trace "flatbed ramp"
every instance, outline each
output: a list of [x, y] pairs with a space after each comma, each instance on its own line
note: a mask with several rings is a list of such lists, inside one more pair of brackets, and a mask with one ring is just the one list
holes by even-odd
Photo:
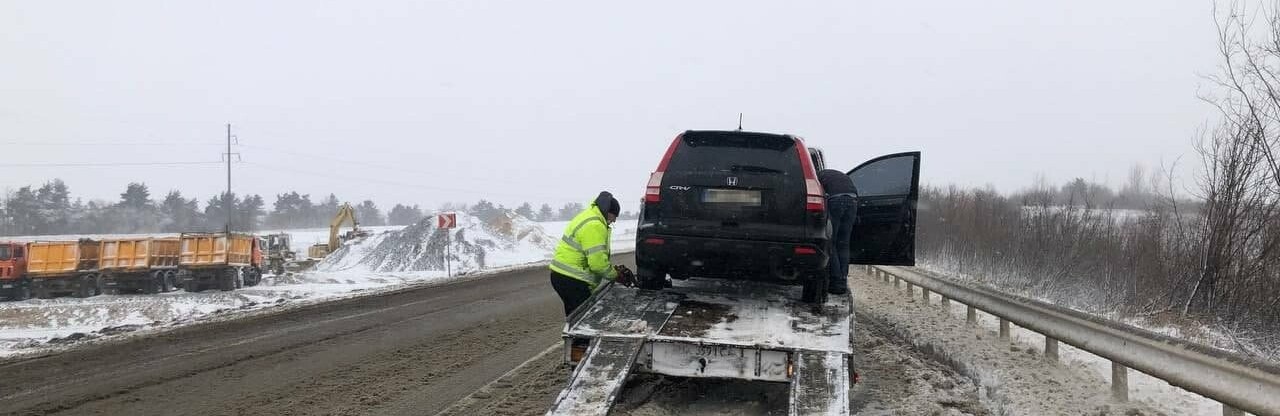
[[[569, 318], [565, 331], [565, 360], [579, 365], [547, 415], [606, 415], [619, 396], [628, 376], [635, 371], [686, 377], [718, 378], [790, 383], [789, 415], [847, 415], [849, 407], [851, 316], [849, 297], [834, 296], [821, 308], [799, 301], [799, 287], [740, 281], [693, 279], [673, 282], [673, 287], [662, 291], [641, 290], [608, 284]], [[580, 358], [574, 352], [574, 342], [590, 344]]]

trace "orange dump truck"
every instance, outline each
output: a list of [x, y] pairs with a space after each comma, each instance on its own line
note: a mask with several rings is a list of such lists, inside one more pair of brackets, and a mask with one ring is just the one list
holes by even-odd
[[32, 289], [37, 298], [48, 299], [60, 294], [68, 293], [78, 297], [90, 297], [100, 293], [98, 268], [100, 247], [97, 241], [82, 239], [78, 241], [44, 242], [35, 242], [28, 244], [27, 274], [31, 282]]
[[179, 255], [179, 238], [133, 238], [102, 241], [100, 247], [99, 271], [102, 275], [101, 284], [104, 291], [110, 293], [118, 293], [122, 291], [140, 291], [144, 293], [151, 294], [173, 290], [176, 284]]
[[26, 275], [26, 257], [25, 253], [26, 247], [25, 243], [9, 242], [0, 242], [0, 298], [11, 300], [24, 300], [31, 297], [31, 291], [30, 282]]
[[180, 255], [177, 278], [183, 282], [183, 288], [189, 292], [197, 292], [205, 288], [216, 287], [221, 290], [228, 291], [245, 286], [256, 286], [262, 279], [262, 253], [258, 238], [252, 235], [229, 233], [189, 233], [181, 235]]

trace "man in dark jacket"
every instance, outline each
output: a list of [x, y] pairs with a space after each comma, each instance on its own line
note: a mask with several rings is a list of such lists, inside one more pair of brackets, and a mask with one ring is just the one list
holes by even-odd
[[849, 254], [853, 227], [856, 219], [857, 203], [857, 190], [851, 178], [843, 172], [831, 169], [822, 169], [817, 175], [826, 195], [826, 205], [831, 223], [833, 228], [832, 245], [835, 252], [830, 258], [830, 280], [828, 288], [828, 293], [842, 295], [848, 293], [847, 279], [850, 259]]

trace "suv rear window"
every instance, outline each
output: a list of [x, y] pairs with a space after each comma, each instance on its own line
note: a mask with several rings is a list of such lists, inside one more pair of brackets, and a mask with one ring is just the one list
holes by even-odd
[[795, 149], [795, 140], [786, 136], [768, 134], [737, 132], [687, 132], [676, 150], [672, 155], [667, 167], [668, 171], [701, 171], [775, 173], [786, 175], [801, 175], [801, 165]]

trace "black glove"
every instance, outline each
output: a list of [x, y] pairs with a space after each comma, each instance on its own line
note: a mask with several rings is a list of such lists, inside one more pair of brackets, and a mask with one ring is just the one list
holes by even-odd
[[628, 287], [633, 287], [636, 283], [636, 279], [634, 274], [628, 267], [621, 265], [614, 266], [617, 276], [615, 280], [618, 283]]

